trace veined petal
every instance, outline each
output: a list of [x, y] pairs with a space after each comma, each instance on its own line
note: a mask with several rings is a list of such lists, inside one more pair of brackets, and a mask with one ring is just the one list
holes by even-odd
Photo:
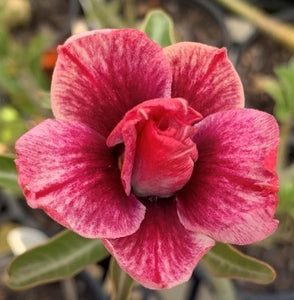
[[192, 141], [190, 136], [183, 141], [167, 135], [158, 130], [152, 121], [147, 121], [138, 139], [137, 144], [132, 177], [132, 186], [136, 195], [145, 196], [156, 195], [162, 197], [167, 197], [172, 195], [176, 191], [180, 190], [187, 182], [191, 176], [193, 171], [194, 163], [197, 158], [197, 150], [196, 146]]
[[71, 121], [47, 120], [37, 126], [20, 138], [16, 144], [17, 158], [16, 163], [19, 174], [19, 182], [24, 191], [28, 204], [32, 207], [42, 209], [55, 220], [68, 228], [85, 237], [92, 238], [115, 238], [131, 234], [138, 229], [145, 214], [145, 207], [133, 196], [126, 196], [120, 181], [120, 176], [117, 164], [105, 142], [105, 138], [92, 129], [80, 123]]
[[138, 231], [132, 235], [123, 238], [103, 240], [104, 245], [115, 257], [119, 265], [139, 283], [149, 288], [159, 289], [172, 287], [189, 279], [195, 266], [203, 255], [214, 245], [214, 241], [205, 235], [199, 234], [195, 234], [185, 229], [180, 223], [176, 211], [175, 203], [173, 203], [173, 199], [161, 199], [157, 202], [150, 202], [146, 203], [146, 216]]
[[277, 195], [278, 185], [278, 180], [275, 170], [277, 149], [279, 138], [278, 124], [271, 115], [259, 111], [248, 109], [237, 109], [210, 115], [197, 125], [198, 131], [195, 136], [194, 140], [197, 146], [199, 155], [190, 181], [178, 195], [177, 200], [178, 214], [183, 225], [188, 229], [206, 234], [218, 241], [226, 243], [243, 244], [252, 243], [265, 238], [275, 230], [278, 222], [273, 219], [278, 201]]
[[98, 30], [81, 34], [70, 38], [65, 44], [59, 47], [59, 54], [52, 80], [51, 97], [53, 111], [56, 118], [79, 121], [93, 128], [106, 137], [128, 110], [139, 103], [149, 99], [170, 96], [171, 88], [171, 71], [162, 49], [142, 32], [132, 29], [122, 29], [120, 30]]
[[171, 65], [173, 74], [172, 91], [172, 97], [181, 97], [187, 100], [190, 106], [204, 116], [220, 111], [244, 106], [244, 94], [242, 84], [239, 77], [232, 64], [227, 57], [226, 50], [213, 47], [198, 43], [188, 42], [181, 42], [164, 48], [164, 52]]
[[168, 197], [184, 186], [191, 176], [194, 166], [194, 162], [197, 158], [197, 150], [195, 144], [190, 138], [194, 135], [196, 130], [192, 125], [201, 120], [202, 116], [187, 105], [187, 100], [176, 98], [172, 99], [164, 98], [162, 99], [153, 99], [142, 103], [130, 110], [117, 125], [107, 138], [107, 145], [111, 147], [124, 142], [124, 151], [121, 175], [122, 182], [126, 192], [126, 194], [130, 194], [132, 182], [133, 192], [138, 196], [151, 196]]

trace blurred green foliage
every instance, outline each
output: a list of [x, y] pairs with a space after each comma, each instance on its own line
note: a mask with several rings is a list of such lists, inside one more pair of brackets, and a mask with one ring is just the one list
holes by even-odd
[[90, 28], [96, 28], [94, 29], [105, 28], [117, 28], [128, 27], [122, 16], [120, 16], [119, 12], [121, 8], [121, 4], [120, 1], [116, 1], [94, 0], [79, 0], [85, 14], [85, 16]]
[[257, 79], [257, 83], [259, 87], [271, 96], [275, 102], [275, 108], [274, 112], [277, 119], [281, 122], [288, 120], [294, 117], [294, 58], [292, 58], [287, 66], [281, 65], [282, 66], [277, 66], [274, 70], [276, 78], [270, 77], [261, 77]]
[[11, 145], [17, 137], [24, 133], [26, 127], [24, 124], [24, 122], [20, 116], [20, 115], [16, 109], [9, 105], [5, 105], [5, 106], [0, 107], [0, 122], [1, 126], [0, 133], [0, 143], [2, 143], [6, 145]]
[[73, 275], [77, 273], [88, 265], [105, 259], [109, 254], [99, 239], [88, 239], [80, 236], [68, 230], [64, 230], [51, 239], [46, 243], [36, 247], [20, 255], [13, 260], [10, 265], [8, 271], [9, 278], [7, 283], [11, 288], [18, 289], [22, 289], [62, 279]]
[[17, 137], [18, 137], [28, 129], [27, 121], [34, 120], [38, 120], [39, 118], [48, 115], [48, 111], [43, 104], [45, 95], [48, 93], [50, 86], [50, 81], [43, 72], [40, 65], [40, 60], [44, 51], [50, 44], [53, 40], [47, 35], [37, 34], [30, 38], [26, 42], [22, 42], [13, 37], [10, 31], [4, 25], [1, 18], [1, 10], [0, 12], [0, 126], [0, 144], [4, 145], [9, 151], [12, 148]]
[[14, 159], [15, 157], [0, 154], [0, 187], [10, 191], [14, 193], [19, 194], [21, 193], [21, 190], [18, 184], [16, 167], [14, 163]]

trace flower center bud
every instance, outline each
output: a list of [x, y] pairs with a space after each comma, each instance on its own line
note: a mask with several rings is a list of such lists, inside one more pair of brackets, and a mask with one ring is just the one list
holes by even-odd
[[142, 197], [148, 197], [152, 196], [161, 197], [170, 197], [177, 191], [184, 187], [192, 175], [194, 164], [198, 156], [196, 145], [192, 139], [196, 132], [196, 128], [192, 126], [203, 117], [190, 107], [185, 100], [177, 98], [172, 99], [156, 99], [143, 102], [129, 111], [117, 125], [107, 138], [107, 145], [111, 147], [119, 144], [124, 143], [124, 148], [123, 159], [121, 167], [121, 179], [125, 190], [128, 195], [132, 192], [137, 196]]

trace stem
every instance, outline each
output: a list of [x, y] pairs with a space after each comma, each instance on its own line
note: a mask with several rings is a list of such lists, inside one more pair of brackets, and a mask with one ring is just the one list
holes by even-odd
[[202, 279], [203, 281], [208, 283], [208, 284], [212, 290], [213, 294], [212, 299], [215, 300], [236, 300], [237, 298], [235, 289], [232, 280], [225, 278], [219, 278], [212, 276], [210, 272], [207, 269], [204, 263], [200, 263], [200, 265], [196, 268], [200, 268], [201, 272]]
[[133, 279], [121, 269], [114, 258], [112, 256], [111, 260], [110, 269], [110, 275], [112, 280], [114, 292], [113, 293], [111, 300], [129, 300], [134, 283]]
[[125, 27], [124, 23], [123, 22], [117, 14], [116, 12], [111, 9], [110, 5], [105, 2], [106, 1], [96, 0], [80, 0], [80, 3], [86, 15], [89, 20], [98, 22], [105, 28], [121, 28]]
[[259, 29], [268, 35], [288, 48], [289, 50], [294, 52], [294, 27], [287, 24], [276, 20], [271, 18], [268, 14], [265, 13], [261, 10], [249, 4], [248, 4], [241, 0], [215, 0], [220, 4], [226, 8], [243, 17], [250, 21], [254, 25]]
[[219, 300], [236, 300], [236, 294], [233, 285], [232, 281], [228, 279], [222, 278], [211, 278], [211, 283], [213, 287], [214, 293], [214, 299]]
[[286, 161], [288, 153], [288, 143], [289, 137], [291, 130], [292, 126], [292, 119], [290, 118], [288, 118], [280, 124], [280, 142], [278, 154], [278, 161], [277, 165], [279, 170], [280, 170], [286, 167]]
[[133, 0], [125, 0], [124, 3], [124, 13], [125, 19], [129, 27], [134, 27], [135, 21], [135, 1]]

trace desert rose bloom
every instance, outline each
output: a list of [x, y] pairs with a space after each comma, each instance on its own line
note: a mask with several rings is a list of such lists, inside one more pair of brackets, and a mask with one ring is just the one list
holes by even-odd
[[87, 238], [102, 238], [104, 244], [122, 268], [140, 283], [149, 288], [168, 288], [187, 280], [201, 257], [210, 250], [216, 241], [241, 245], [255, 242], [265, 238], [275, 230], [278, 222], [273, 218], [277, 204], [277, 187], [278, 181], [275, 169], [278, 140], [278, 125], [271, 115], [252, 109], [244, 109], [244, 99], [242, 85], [236, 72], [227, 57], [225, 50], [197, 43], [178, 43], [163, 49], [141, 32], [133, 29], [91, 31], [69, 38], [59, 49], [59, 55], [53, 77], [51, 95], [52, 106], [55, 119], [46, 120], [21, 137], [16, 144], [19, 181], [29, 205], [34, 208], [40, 208], [62, 225]]

